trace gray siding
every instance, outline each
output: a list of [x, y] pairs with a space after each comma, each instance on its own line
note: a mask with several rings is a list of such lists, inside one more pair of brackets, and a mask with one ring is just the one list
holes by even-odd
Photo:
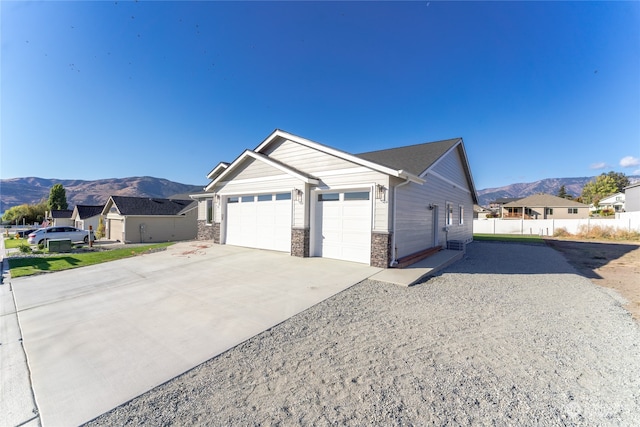
[[281, 162], [312, 175], [320, 172], [351, 168], [356, 167], [357, 165], [339, 158], [288, 140], [283, 140], [269, 148], [267, 152], [268, 156]]
[[[396, 237], [397, 257], [400, 258], [434, 246], [433, 223], [434, 210], [429, 209], [430, 204], [437, 205], [438, 213], [437, 231], [439, 235], [439, 245], [446, 247], [446, 240], [457, 240], [470, 241], [472, 237], [473, 213], [473, 205], [472, 198], [470, 193], [434, 176], [427, 176], [426, 181], [423, 185], [411, 183], [397, 189], [398, 198], [396, 212], [397, 217], [396, 226]], [[443, 231], [446, 225], [447, 215], [446, 209], [449, 202], [453, 207], [453, 223], [448, 228], [448, 232]], [[463, 206], [463, 221], [460, 225], [459, 205]]]
[[635, 212], [640, 211], [640, 186], [634, 186], [625, 190], [625, 212]]
[[432, 169], [435, 172], [456, 184], [464, 188], [468, 188], [468, 184], [466, 176], [464, 173], [464, 167], [458, 149], [455, 149], [440, 159]]

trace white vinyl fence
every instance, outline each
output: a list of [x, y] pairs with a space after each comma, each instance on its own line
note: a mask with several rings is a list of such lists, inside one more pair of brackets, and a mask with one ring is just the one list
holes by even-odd
[[640, 212], [627, 212], [616, 214], [615, 218], [559, 219], [528, 220], [500, 219], [475, 219], [473, 222], [473, 233], [478, 234], [515, 234], [552, 236], [556, 229], [564, 228], [568, 232], [572, 234], [577, 234], [581, 226], [585, 226], [588, 228], [596, 226], [640, 232]]

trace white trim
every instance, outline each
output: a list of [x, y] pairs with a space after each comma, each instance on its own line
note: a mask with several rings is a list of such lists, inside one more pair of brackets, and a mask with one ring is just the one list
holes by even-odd
[[272, 181], [276, 181], [288, 178], [291, 176], [287, 174], [282, 174], [280, 175], [276, 175], [264, 177], [255, 178], [235, 179], [227, 181], [221, 181], [216, 184], [222, 185], [226, 185], [230, 183], [241, 183], [239, 184], [248, 183], [261, 182]]
[[372, 169], [364, 167], [358, 167], [354, 168], [349, 168], [332, 170], [320, 172], [317, 172], [316, 175], [319, 178], [331, 176], [342, 175], [362, 173], [364, 172], [368, 172]]
[[214, 193], [223, 197], [228, 197], [250, 195], [275, 194], [278, 193], [291, 193], [293, 188], [287, 187], [289, 188], [269, 189], [265, 190], [241, 191], [229, 191], [227, 192], [223, 191]]
[[425, 182], [421, 178], [403, 170], [396, 170], [358, 157], [341, 150], [335, 149], [327, 146], [289, 133], [278, 129], [271, 133], [254, 151], [259, 153], [274, 140], [279, 137], [286, 139], [319, 151], [368, 168], [389, 175], [400, 178], [409, 179], [417, 183], [421, 183]]
[[207, 178], [209, 179], [213, 179], [214, 176], [216, 176], [216, 172], [220, 169], [226, 170], [228, 168], [229, 164], [225, 162], [220, 162], [212, 171], [207, 174]]
[[205, 187], [205, 191], [209, 191], [216, 185], [221, 182], [223, 178], [229, 174], [233, 170], [241, 163], [249, 157], [261, 161], [298, 179], [306, 183], [315, 184], [319, 182], [317, 179], [305, 176], [290, 168], [277, 162], [275, 162], [263, 154], [257, 153], [250, 150], [246, 150], [235, 160], [219, 175], [210, 183]]

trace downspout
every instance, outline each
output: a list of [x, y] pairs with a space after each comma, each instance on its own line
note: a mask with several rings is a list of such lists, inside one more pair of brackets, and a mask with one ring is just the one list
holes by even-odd
[[396, 227], [397, 219], [396, 221], [397, 201], [397, 189], [409, 183], [410, 179], [406, 177], [406, 180], [398, 185], [394, 187], [393, 210], [393, 224], [392, 243], [393, 259], [390, 264], [390, 267], [395, 267], [398, 263], [397, 259], [396, 236]]

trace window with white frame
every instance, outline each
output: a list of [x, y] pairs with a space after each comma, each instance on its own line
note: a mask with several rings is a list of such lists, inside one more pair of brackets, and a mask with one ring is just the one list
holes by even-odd
[[459, 205], [459, 225], [463, 225], [464, 223], [464, 207], [463, 205]]
[[446, 206], [447, 207], [446, 212], [446, 224], [449, 226], [453, 224], [453, 206], [451, 203], [447, 203]]
[[207, 199], [206, 202], [206, 224], [212, 224], [213, 222], [213, 199]]
[[568, 214], [578, 214], [578, 208], [568, 208]]

